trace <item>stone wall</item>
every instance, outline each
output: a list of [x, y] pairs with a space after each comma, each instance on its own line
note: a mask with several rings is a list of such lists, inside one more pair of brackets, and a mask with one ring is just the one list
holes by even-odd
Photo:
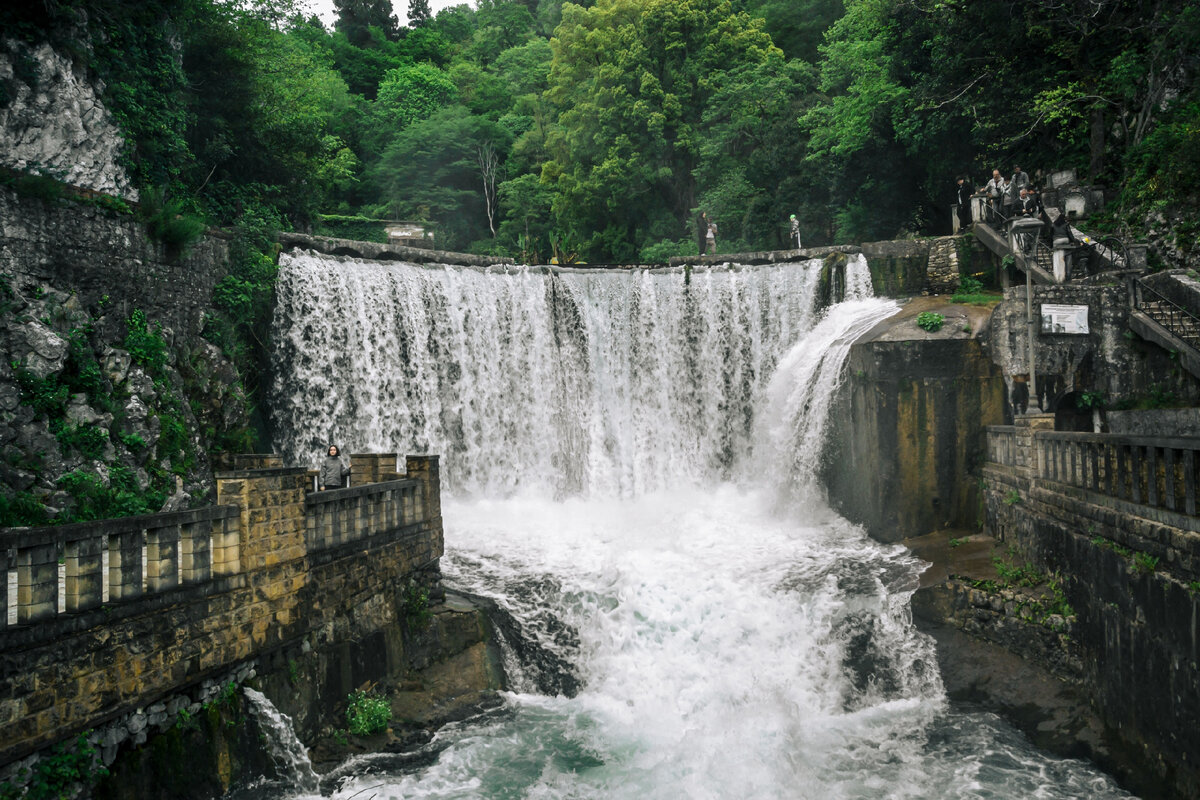
[[133, 218], [75, 201], [46, 202], [20, 196], [0, 186], [0, 274], [10, 275], [14, 285], [47, 284], [74, 295], [81, 308], [96, 310], [95, 316], [111, 319], [100, 326], [121, 325], [133, 309], [142, 309], [150, 320], [162, 324], [169, 343], [177, 336], [198, 335], [201, 329], [204, 313], [210, 306], [213, 288], [227, 270], [228, 242], [216, 236], [206, 236], [193, 245], [181, 259], [170, 259], [161, 245], [149, 240], [144, 225]]
[[[1058, 410], [1060, 400], [1073, 393], [1099, 393], [1107, 406], [1136, 402], [1155, 392], [1172, 394], [1183, 403], [1200, 401], [1200, 382], [1180, 367], [1167, 351], [1156, 345], [1142, 341], [1129, 329], [1129, 295], [1125, 285], [1097, 286], [1072, 284], [1034, 287], [1033, 308], [1036, 317], [1042, 304], [1088, 305], [1089, 309], [1089, 334], [1046, 334], [1039, 331], [1034, 339], [1038, 389], [1046, 411]], [[994, 312], [987, 344], [1011, 389], [1013, 376], [1028, 374], [1028, 331], [1025, 306], [1025, 286], [1005, 290], [1004, 301]], [[1069, 410], [1074, 410], [1074, 398], [1068, 398]]]
[[73, 185], [136, 201], [136, 193], [118, 160], [125, 143], [123, 135], [100, 99], [100, 92], [89, 80], [84, 69], [56, 52], [48, 44], [32, 47], [18, 40], [6, 39], [0, 55], [0, 79], [7, 101], [0, 106], [0, 166], [52, 176]]
[[926, 334], [912, 322], [922, 301], [913, 300], [903, 312], [866, 335], [851, 348], [844, 381], [831, 405], [830, 438], [825, 460], [824, 476], [832, 505], [851, 520], [863, 524], [876, 540], [896, 541], [948, 526], [976, 527], [979, 511], [976, 481], [967, 477], [981, 461], [983, 426], [1001, 421], [1004, 386], [999, 373], [980, 347], [979, 328], [986, 319], [986, 311], [954, 306], [940, 306], [948, 321], [938, 334]]
[[[403, 618], [403, 589], [409, 579], [432, 585], [443, 546], [436, 457], [408, 457], [411, 478], [377, 485], [309, 494], [307, 470], [278, 468], [218, 474], [218, 501], [236, 505], [241, 519], [239, 568], [195, 583], [184, 582], [132, 599], [39, 619], [35, 624], [0, 627], [0, 674], [6, 675], [6, 692], [0, 696], [0, 765], [80, 731], [124, 718], [228, 670], [233, 665], [306, 642], [313, 648], [343, 647], [372, 636]], [[318, 549], [312, 548], [312, 505], [334, 504], [352, 525], [336, 538], [323, 531]], [[385, 495], [397, 497], [390, 506]]]
[[1195, 517], [1172, 514], [1039, 478], [1035, 470], [989, 463], [984, 471], [987, 529], [1042, 571], [1060, 573], [1066, 580], [1066, 595], [1077, 616], [1071, 631], [1081, 655], [1082, 668], [1078, 678], [1107, 729], [1112, 754], [1124, 762], [1123, 772], [1132, 785], [1152, 796], [1197, 796], [1200, 792], [1200, 754], [1194, 734], [1200, 719], [1200, 684], [1197, 680], [1196, 654], [1200, 651], [1200, 638], [1194, 621], [1200, 617], [1200, 597], [1193, 591], [1200, 574], [1200, 538]]

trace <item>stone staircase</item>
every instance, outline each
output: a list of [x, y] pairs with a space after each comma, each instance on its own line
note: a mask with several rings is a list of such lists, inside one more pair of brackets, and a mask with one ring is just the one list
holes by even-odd
[[1140, 336], [1178, 354], [1180, 364], [1195, 376], [1200, 377], [1200, 318], [1187, 308], [1151, 287], [1144, 279], [1135, 279], [1132, 284], [1130, 328]]

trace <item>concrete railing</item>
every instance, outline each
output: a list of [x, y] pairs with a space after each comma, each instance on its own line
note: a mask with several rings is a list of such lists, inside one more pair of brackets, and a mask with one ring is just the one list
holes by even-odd
[[1016, 426], [987, 426], [987, 444], [988, 460], [993, 463], [1011, 467], [1027, 467], [1025, 450], [1027, 437], [1021, 437]]
[[[192, 510], [45, 527], [0, 529], [0, 573], [5, 579], [0, 595], [0, 632], [51, 619], [164, 595], [177, 588], [260, 570], [350, 542], [362, 541], [440, 517], [437, 456], [408, 456], [406, 474], [398, 474], [396, 455], [353, 454], [350, 488], [315, 493], [305, 469], [281, 467], [278, 455], [240, 455], [227, 463], [243, 468], [217, 474], [219, 505]], [[10, 603], [10, 590], [15, 588], [15, 603]]]
[[1200, 437], [1166, 439], [1066, 432], [1039, 432], [1034, 435], [1037, 457], [1037, 477], [1084, 489], [1126, 501], [1196, 516], [1196, 467], [1200, 450]]
[[409, 479], [403, 479], [374, 484], [368, 484], [333, 490], [313, 492], [306, 496], [306, 544], [309, 552], [315, 552], [370, 538], [380, 533], [404, 527], [426, 518], [420, 481]]
[[[37, 528], [11, 528], [0, 531], [0, 548], [7, 559], [4, 590], [0, 595], [0, 629], [12, 622], [21, 625], [42, 621], [59, 613], [77, 613], [112, 603], [164, 592], [182, 585], [195, 584], [240, 571], [239, 549], [240, 531], [239, 509], [235, 506], [216, 506], [194, 510]], [[15, 614], [10, 614], [8, 591], [14, 571], [16, 588]]]

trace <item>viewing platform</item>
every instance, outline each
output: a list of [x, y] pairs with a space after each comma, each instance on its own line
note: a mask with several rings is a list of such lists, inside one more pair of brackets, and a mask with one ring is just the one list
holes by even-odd
[[58, 526], [0, 529], [7, 586], [16, 588], [16, 604], [9, 606], [9, 591], [0, 592], [0, 668], [8, 687], [0, 701], [0, 767], [67, 736], [139, 714], [142, 708], [186, 694], [200, 682], [303, 639], [316, 646], [335, 637], [350, 640], [396, 620], [401, 586], [411, 579], [435, 584], [443, 543], [438, 456], [408, 456], [400, 473], [395, 455], [358, 454], [351, 456], [351, 483], [345, 488], [314, 492], [313, 471], [280, 466], [278, 456], [234, 456], [231, 470], [217, 473], [217, 504], [208, 508]]

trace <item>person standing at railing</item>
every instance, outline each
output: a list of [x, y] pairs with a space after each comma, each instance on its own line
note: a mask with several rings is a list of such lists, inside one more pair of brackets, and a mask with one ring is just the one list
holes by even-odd
[[1021, 216], [1026, 217], [1035, 218], [1039, 216], [1041, 212], [1041, 205], [1037, 193], [1027, 188], [1020, 189], [1020, 203], [1019, 212]]
[[1010, 218], [1014, 216], [1021, 201], [1021, 191], [1028, 188], [1030, 183], [1028, 174], [1022, 171], [1020, 166], [1016, 165], [1012, 176], [1009, 180], [1003, 198], [1004, 213], [1005, 217]]
[[350, 469], [345, 467], [340, 457], [340, 449], [335, 445], [331, 443], [319, 472], [318, 483], [320, 491], [342, 488], [345, 479], [350, 473]]
[[983, 190], [988, 197], [989, 213], [989, 220], [993, 222], [997, 220], [999, 215], [1001, 202], [1008, 188], [1008, 183], [1000, 173], [998, 169], [994, 169], [991, 180], [986, 184]]
[[790, 214], [790, 236], [795, 242], [797, 250], [802, 248], [800, 233], [800, 224], [795, 214]]
[[970, 203], [973, 192], [971, 185], [965, 176], [959, 175], [957, 179], [956, 194], [956, 212], [958, 217], [960, 230], [969, 228], [971, 221]]

